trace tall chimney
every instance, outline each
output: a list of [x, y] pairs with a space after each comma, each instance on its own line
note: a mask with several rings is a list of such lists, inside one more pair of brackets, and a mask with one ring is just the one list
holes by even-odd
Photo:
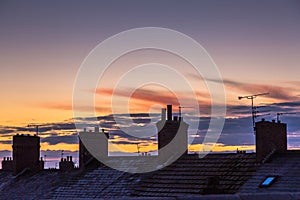
[[[95, 142], [97, 143], [99, 155], [102, 158], [107, 158], [108, 156], [108, 145], [109, 133], [102, 129], [102, 132], [99, 132], [99, 126], [95, 127], [95, 132], [80, 132], [79, 135], [80, 135], [79, 140], [79, 164], [80, 168], [84, 168], [93, 160], [95, 161], [96, 159], [95, 158], [89, 151], [85, 146], [86, 145], [82, 142], [82, 138], [85, 138], [86, 141]], [[70, 156], [69, 159], [71, 160]]]
[[168, 121], [172, 121], [172, 105], [167, 105], [167, 119]]
[[166, 110], [167, 109], [163, 108], [161, 110], [161, 121], [166, 121]]
[[271, 122], [262, 120], [262, 121], [256, 123], [255, 128], [256, 126], [256, 152], [257, 162], [262, 162], [268, 155], [273, 153], [276, 152], [285, 152], [287, 149], [287, 125], [284, 123], [277, 123], [274, 121]]
[[28, 168], [33, 171], [39, 171], [40, 169], [40, 162], [39, 157], [40, 159], [40, 137], [36, 136], [15, 135], [13, 137], [13, 172], [15, 175], [27, 168]]
[[158, 121], [156, 124], [158, 132], [158, 146], [159, 164], [165, 165], [166, 164], [170, 164], [171, 159], [169, 158], [177, 158], [188, 153], [187, 149], [188, 147], [188, 131], [189, 125], [182, 120], [178, 122], [178, 117], [174, 115], [174, 120], [172, 120], [172, 105], [167, 105], [167, 120], [169, 120], [165, 122], [163, 121]]

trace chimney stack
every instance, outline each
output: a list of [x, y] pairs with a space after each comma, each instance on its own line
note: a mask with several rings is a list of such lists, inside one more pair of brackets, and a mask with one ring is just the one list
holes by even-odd
[[172, 105], [167, 105], [167, 119], [168, 121], [172, 121]]
[[[160, 121], [156, 124], [158, 132], [158, 148], [159, 160], [160, 164], [164, 165], [168, 163], [169, 162], [171, 157], [179, 157], [187, 154], [188, 142], [188, 128], [190, 126], [181, 119], [180, 121], [177, 116], [174, 116], [174, 120], [172, 120], [172, 105], [167, 105], [167, 121]], [[161, 112], [163, 116], [163, 113], [165, 110]]]
[[[86, 129], [84, 129], [84, 131], [79, 133], [80, 137], [79, 138], [79, 164], [80, 168], [84, 168], [85, 167], [93, 160], [97, 162], [98, 162], [85, 146], [85, 144], [81, 141], [83, 136], [87, 142], [88, 141], [93, 142], [97, 142], [98, 149], [99, 155], [102, 158], [107, 158], [108, 156], [108, 145], [109, 133], [102, 129], [102, 132], [99, 131], [99, 127], [97, 126], [96, 125], [95, 130], [93, 133], [92, 131], [86, 132]], [[73, 158], [69, 157], [69, 161], [72, 161], [72, 159]]]
[[256, 133], [256, 154], [257, 162], [262, 162], [268, 156], [273, 153], [277, 152], [281, 153], [287, 151], [287, 127], [285, 123], [277, 123], [274, 121], [271, 122], [262, 120], [263, 121], [258, 122], [257, 121], [255, 125]]
[[43, 163], [40, 163], [40, 137], [36, 136], [20, 135], [16, 134], [18, 135], [13, 136], [13, 172], [15, 175], [27, 168], [28, 168], [32, 171], [38, 171], [43, 169]]

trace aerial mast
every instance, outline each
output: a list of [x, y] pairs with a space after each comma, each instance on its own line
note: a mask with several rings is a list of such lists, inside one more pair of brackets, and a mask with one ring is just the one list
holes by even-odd
[[288, 114], [286, 115], [294, 114], [298, 114], [295, 112], [281, 112], [277, 113], [277, 122], [280, 122], [280, 117], [281, 115], [285, 115]]
[[45, 124], [28, 124], [28, 127], [35, 127], [36, 131], [36, 136], [38, 136], [39, 132], [39, 127], [44, 126], [48, 126]]
[[139, 156], [140, 154], [140, 150], [139, 143], [136, 144], [137, 148], [137, 152]]
[[254, 131], [255, 133], [255, 121], [257, 110], [256, 112], [256, 107], [254, 105], [254, 99], [258, 96], [262, 96], [270, 94], [268, 93], [262, 93], [258, 94], [245, 96], [239, 96], [238, 98], [239, 100], [244, 99], [250, 99], [251, 101], [252, 117], [252, 123]]
[[177, 107], [179, 108], [179, 118], [183, 117], [182, 116], [182, 108], [194, 108], [192, 107], [181, 106]]

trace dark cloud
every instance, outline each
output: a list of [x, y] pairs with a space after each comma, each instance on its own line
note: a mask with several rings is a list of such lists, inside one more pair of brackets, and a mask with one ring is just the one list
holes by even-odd
[[274, 103], [270, 105], [280, 107], [284, 107], [287, 108], [285, 107], [296, 108], [300, 108], [300, 102], [296, 102], [298, 101], [294, 102], [288, 102]]
[[15, 130], [14, 129], [10, 129], [7, 127], [1, 127], [0, 132], [0, 134], [7, 134], [15, 132]]
[[0, 144], [12, 144], [12, 141], [0, 141]]
[[228, 106], [227, 107], [227, 112], [229, 115], [233, 115], [237, 116], [251, 113], [251, 106], [243, 106], [245, 105], [237, 106], [230, 105]]
[[46, 138], [42, 138], [41, 141], [42, 142], [47, 142], [52, 145], [54, 145], [60, 143], [74, 144], [78, 144], [78, 138], [77, 133], [76, 135], [60, 136], [51, 136]]
[[135, 137], [126, 133], [119, 129], [117, 129], [110, 132], [110, 138], [125, 138], [131, 141], [142, 141], [140, 140], [149, 141], [154, 141], [157, 139], [154, 137], [141, 138]]
[[[226, 119], [225, 122], [222, 132], [218, 140], [217, 139], [218, 143], [222, 143], [226, 145], [240, 145], [245, 144], [249, 145], [254, 144], [253, 137], [252, 118], [250, 117], [245, 117], [243, 118], [238, 118]], [[207, 119], [202, 119], [199, 125], [197, 136], [193, 141], [193, 144], [197, 144], [202, 143], [207, 133], [210, 121], [210, 118], [205, 118]], [[190, 140], [191, 142], [191, 137]]]
[[[228, 112], [243, 116], [241, 117], [227, 118], [218, 142], [227, 145], [254, 145], [254, 138], [251, 115], [251, 106], [236, 106], [228, 105]], [[74, 144], [78, 144], [78, 136], [74, 124], [69, 121], [62, 122], [53, 124], [49, 124], [45, 127], [41, 127], [40, 134], [45, 134], [46, 137], [41, 139], [41, 142], [47, 142], [52, 145], [60, 143]], [[114, 119], [114, 117], [122, 119], [127, 116], [121, 114], [113, 116], [112, 115], [104, 116], [99, 116], [98, 118], [100, 125], [109, 131], [110, 137], [115, 144], [128, 144], [145, 143], [149, 142], [154, 143], [158, 142], [156, 133], [151, 137], [141, 139], [128, 134], [119, 129]], [[283, 122], [288, 124], [289, 144], [293, 146], [297, 145], [300, 139], [300, 117], [299, 113], [294, 115], [282, 115], [280, 119]], [[276, 119], [276, 112], [287, 111], [294, 111], [300, 108], [300, 102], [294, 102], [286, 101], [288, 102], [275, 103], [261, 109], [266, 109], [270, 110], [270, 116], [265, 116], [266, 120]], [[197, 132], [197, 137], [191, 135], [188, 140], [194, 139], [193, 144], [202, 143], [207, 131], [211, 118], [209, 117], [191, 117], [192, 121], [200, 121]], [[0, 132], [2, 135], [16, 133], [19, 131], [29, 132], [35, 132], [35, 128], [8, 126], [0, 126]], [[138, 123], [150, 123], [151, 117], [146, 113], [141, 113], [139, 114], [133, 114], [129, 116], [135, 121], [134, 125]], [[95, 123], [91, 123], [90, 118], [80, 118], [81, 124], [90, 126], [86, 128], [94, 127]], [[61, 132], [66, 131], [73, 134], [61, 136], [55, 131], [59, 131]], [[11, 141], [2, 141], [0, 144], [11, 144]], [[54, 130], [49, 137], [47, 135], [46, 131], [50, 131]], [[161, 114], [157, 114], [153, 117], [156, 118]], [[194, 130], [190, 130], [191, 134], [194, 134]], [[262, 120], [259, 118], [255, 120]]]
[[124, 145], [131, 144], [139, 144], [139, 142], [135, 141], [112, 141], [112, 143], [117, 144], [126, 144]]
[[67, 130], [76, 129], [76, 128], [74, 123], [60, 123], [56, 124], [54, 124], [50, 127], [54, 130]]

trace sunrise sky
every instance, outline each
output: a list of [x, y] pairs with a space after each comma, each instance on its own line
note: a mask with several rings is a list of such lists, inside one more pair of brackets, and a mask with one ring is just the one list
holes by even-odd
[[[10, 155], [12, 135], [16, 133], [33, 133], [34, 129], [25, 127], [30, 123], [47, 123], [48, 125], [41, 129], [42, 145], [43, 154], [51, 158], [59, 157], [61, 150], [75, 155], [78, 148], [77, 134], [73, 124], [72, 101], [73, 85], [81, 63], [93, 48], [108, 37], [129, 29], [143, 27], [161, 27], [176, 30], [193, 38], [205, 48], [217, 65], [224, 80], [227, 99], [227, 117], [222, 134], [215, 151], [233, 151], [238, 147], [254, 151], [254, 138], [251, 127], [249, 100], [238, 100], [236, 96], [241, 96], [266, 92], [271, 94], [254, 100], [258, 106], [267, 106], [265, 110], [269, 110], [270, 115], [265, 117], [267, 120], [276, 119], [276, 112], [300, 112], [300, 69], [299, 65], [300, 57], [300, 1], [214, 1], [58, 1], [26, 1], [0, 0], [0, 88], [1, 92], [0, 105], [0, 156]], [[155, 151], [156, 147], [155, 136], [147, 141], [133, 141], [118, 131], [110, 116], [109, 101], [112, 91], [111, 80], [127, 66], [135, 63], [153, 61], [162, 61], [172, 66], [185, 67], [184, 61], [165, 52], [148, 50], [132, 53], [119, 59], [105, 80], [105, 84], [94, 93], [97, 104], [97, 115], [102, 117], [100, 123], [113, 133], [112, 141], [120, 145], [124, 145], [128, 152], [135, 152], [137, 142], [143, 146], [146, 151]], [[132, 96], [130, 103], [130, 111], [136, 113], [148, 113], [152, 105], [164, 105], [177, 102], [174, 95], [164, 88], [152, 85], [139, 88]], [[300, 114], [282, 115], [282, 121], [289, 124], [289, 148], [300, 148]], [[204, 116], [199, 132], [207, 130], [210, 99], [202, 79], [189, 76], [190, 80], [199, 83], [198, 100]], [[122, 99], [127, 92], [125, 88], [114, 95]], [[137, 115], [140, 125], [144, 124], [143, 115]], [[199, 144], [190, 147], [191, 151], [199, 148]], [[157, 113], [153, 118], [160, 118]], [[184, 112], [192, 112], [191, 108]], [[159, 106], [155, 111], [159, 112]]]

